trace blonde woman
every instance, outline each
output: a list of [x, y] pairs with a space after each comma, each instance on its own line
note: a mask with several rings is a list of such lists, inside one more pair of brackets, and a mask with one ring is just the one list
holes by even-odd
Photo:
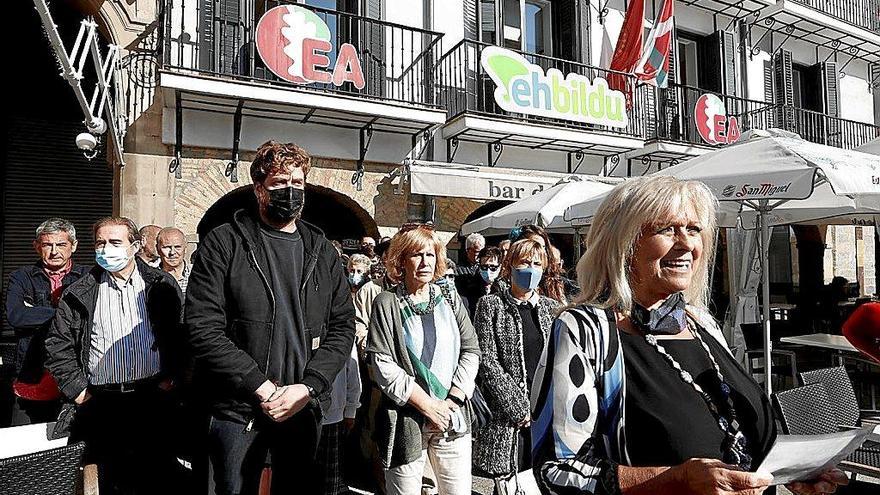
[[482, 357], [478, 376], [482, 393], [493, 414], [492, 419], [478, 432], [474, 456], [474, 465], [502, 483], [514, 474], [531, 468], [531, 453], [529, 399], [529, 389], [543, 349], [549, 335], [558, 302], [537, 293], [548, 262], [547, 254], [539, 243], [530, 238], [512, 243], [501, 267], [501, 279], [505, 282], [497, 292], [483, 297], [478, 301], [474, 324], [479, 338]]
[[464, 406], [473, 393], [480, 355], [478, 341], [464, 306], [456, 292], [432, 283], [446, 273], [446, 251], [430, 224], [406, 225], [393, 238], [386, 257], [387, 275], [397, 286], [376, 296], [371, 314], [366, 352], [368, 361], [373, 367], [375, 380], [383, 395], [376, 412], [374, 437], [384, 469], [386, 494], [419, 495], [421, 491], [425, 463], [429, 460], [436, 475], [440, 494], [469, 495], [471, 491], [471, 443], [470, 416]]
[[[576, 304], [558, 317], [536, 374], [532, 394], [534, 473], [544, 493], [659, 493], [696, 494], [711, 493], [756, 494], [765, 491], [773, 479], [755, 472], [776, 436], [773, 411], [760, 386], [734, 361], [715, 322], [706, 310], [709, 287], [709, 263], [714, 255], [716, 199], [704, 184], [667, 177], [633, 178], [615, 187], [597, 211], [577, 271], [582, 293]], [[846, 482], [840, 471], [831, 470], [813, 483], [793, 483], [791, 490], [803, 494], [833, 492], [837, 484]]]

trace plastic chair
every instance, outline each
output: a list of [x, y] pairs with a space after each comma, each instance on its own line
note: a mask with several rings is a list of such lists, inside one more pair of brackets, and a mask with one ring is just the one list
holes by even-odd
[[837, 420], [837, 424], [846, 427], [855, 427], [862, 426], [862, 422], [875, 424], [880, 421], [880, 412], [869, 410], [860, 410], [852, 384], [845, 368], [840, 366], [800, 373], [800, 379], [805, 384], [821, 384], [831, 403], [832, 410]]
[[71, 495], [79, 493], [80, 486], [84, 495], [97, 495], [97, 469], [93, 464], [82, 468], [82, 461], [85, 444], [81, 442], [48, 450], [8, 458], [0, 459], [0, 483], [6, 495]]

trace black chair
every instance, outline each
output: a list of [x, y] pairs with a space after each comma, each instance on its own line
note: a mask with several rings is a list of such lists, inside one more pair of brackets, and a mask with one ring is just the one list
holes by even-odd
[[[783, 433], [797, 435], [813, 435], [833, 433], [840, 431], [834, 410], [822, 384], [814, 383], [773, 394], [773, 403], [778, 413]], [[853, 473], [876, 477], [880, 476], [880, 447], [875, 444], [869, 445], [866, 445], [858, 449], [840, 464], [840, 468]]]
[[82, 461], [85, 444], [80, 442], [74, 444], [48, 450], [8, 458], [0, 460], [0, 484], [5, 495], [72, 495], [78, 493], [89, 495], [98, 494], [96, 470], [93, 465], [82, 468]]
[[[746, 369], [751, 374], [762, 374], [764, 370], [763, 328], [761, 323], [742, 323], [741, 328], [745, 345]], [[795, 351], [788, 349], [778, 349], [774, 348], [771, 352], [771, 362], [776, 357], [785, 358], [789, 363], [785, 365], [771, 364], [771, 374], [783, 377], [791, 377], [793, 387], [796, 383], [797, 377], [797, 361]], [[754, 359], [760, 359], [760, 365], [756, 366], [753, 362]]]
[[821, 384], [830, 401], [838, 425], [845, 427], [858, 427], [864, 424], [875, 424], [880, 423], [880, 412], [869, 410], [860, 410], [852, 384], [845, 368], [840, 366], [800, 373], [800, 379], [805, 384]]

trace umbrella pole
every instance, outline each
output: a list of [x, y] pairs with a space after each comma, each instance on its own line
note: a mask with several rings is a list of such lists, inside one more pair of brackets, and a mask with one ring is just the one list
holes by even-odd
[[770, 329], [770, 302], [769, 279], [769, 258], [770, 228], [767, 222], [767, 214], [766, 201], [762, 201], [762, 206], [759, 212], [760, 229], [761, 237], [761, 250], [762, 294], [762, 321], [764, 344], [765, 388], [768, 398], [772, 392], [771, 375], [772, 377], [772, 345]]

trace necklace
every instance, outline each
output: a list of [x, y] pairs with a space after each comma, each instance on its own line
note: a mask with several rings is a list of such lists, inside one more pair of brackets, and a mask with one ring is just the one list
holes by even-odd
[[692, 333], [699, 342], [709, 358], [720, 382], [721, 394], [727, 403], [729, 414], [726, 418], [718, 408], [711, 396], [697, 383], [693, 379], [690, 373], [683, 369], [679, 363], [674, 359], [658, 341], [654, 334], [645, 334], [645, 341], [661, 354], [679, 374], [680, 378], [686, 383], [692, 386], [704, 401], [715, 419], [718, 427], [725, 435], [725, 439], [722, 445], [724, 462], [737, 466], [746, 471], [751, 469], [752, 458], [747, 451], [747, 440], [741, 431], [731, 394], [731, 390], [723, 375], [717, 362], [698, 330], [695, 329]]
[[427, 305], [422, 309], [417, 306], [413, 301], [410, 294], [404, 292], [402, 287], [400, 291], [404, 294], [404, 298], [408, 306], [413, 313], [419, 315], [426, 315], [432, 313], [436, 304], [435, 292], [433, 284], [429, 286], [429, 296]]

